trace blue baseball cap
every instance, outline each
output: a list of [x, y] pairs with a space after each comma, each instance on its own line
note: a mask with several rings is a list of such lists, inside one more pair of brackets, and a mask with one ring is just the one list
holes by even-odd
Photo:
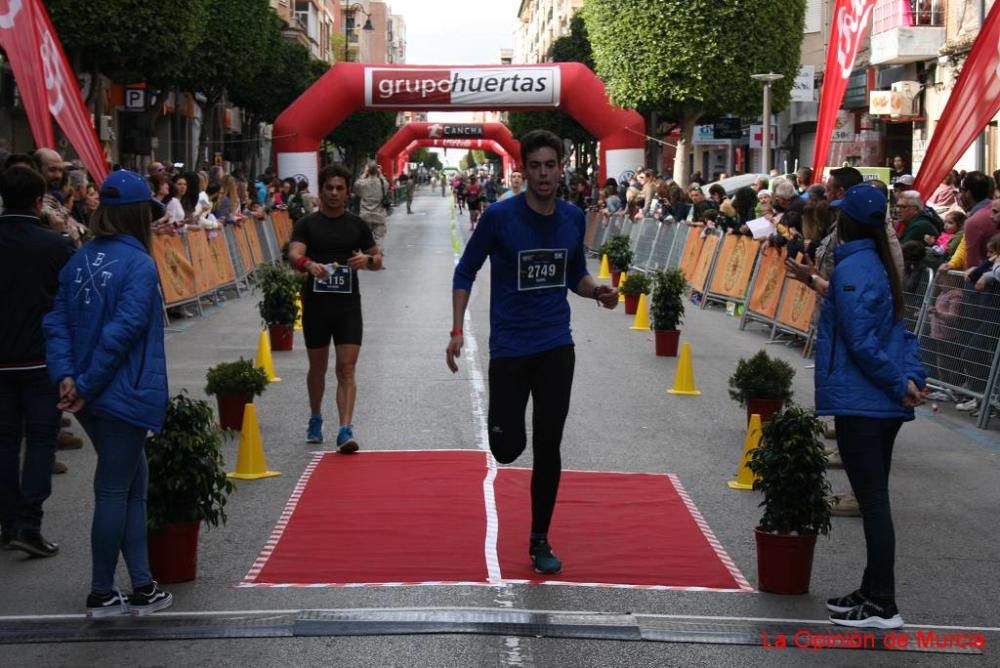
[[871, 185], [863, 183], [850, 187], [841, 199], [835, 200], [830, 203], [830, 208], [839, 208], [842, 214], [861, 224], [876, 226], [885, 225], [887, 202], [885, 195], [877, 188]]
[[100, 194], [100, 206], [114, 207], [147, 202], [151, 204], [158, 210], [162, 210], [165, 206], [161, 201], [155, 198], [146, 179], [137, 173], [126, 170], [120, 170], [111, 173], [101, 185]]

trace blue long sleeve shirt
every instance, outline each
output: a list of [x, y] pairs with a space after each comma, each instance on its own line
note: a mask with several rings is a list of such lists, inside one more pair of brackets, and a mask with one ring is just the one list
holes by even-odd
[[486, 259], [490, 259], [491, 283], [490, 322], [490, 353], [493, 358], [521, 357], [547, 351], [559, 346], [573, 344], [570, 327], [570, 309], [566, 291], [575, 288], [588, 273], [584, 253], [585, 217], [580, 209], [559, 199], [552, 215], [542, 215], [529, 208], [524, 195], [520, 194], [492, 205], [483, 213], [454, 273], [453, 289], [471, 290], [476, 276]]

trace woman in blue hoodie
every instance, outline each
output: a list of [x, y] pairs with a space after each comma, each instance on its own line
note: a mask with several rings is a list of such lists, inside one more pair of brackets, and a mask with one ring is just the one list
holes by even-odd
[[886, 197], [872, 185], [860, 184], [849, 189], [841, 200], [831, 203], [840, 210], [837, 227], [842, 244], [835, 249], [835, 267], [821, 312], [816, 349], [815, 398], [817, 415], [835, 415], [837, 441], [845, 469], [861, 509], [868, 558], [859, 590], [845, 596], [827, 600], [832, 623], [855, 627], [896, 628], [904, 625], [895, 603], [894, 574], [895, 539], [889, 500], [888, 483], [894, 441], [903, 422], [914, 419], [913, 407], [922, 403], [926, 374], [920, 360], [916, 338], [905, 329], [902, 319], [904, 310], [901, 281], [893, 262], [885, 229]]
[[[160, 590], [150, 574], [146, 541], [146, 498], [148, 473], [144, 447], [148, 431], [158, 432], [162, 428], [168, 400], [161, 299], [156, 266], [148, 251], [154, 210], [159, 217], [161, 204], [155, 200], [145, 179], [132, 172], [116, 171], [105, 180], [100, 191], [100, 206], [91, 219], [90, 230], [96, 239], [83, 246], [63, 268], [53, 310], [44, 319], [50, 378], [59, 385], [60, 409], [75, 412], [96, 449], [95, 504], [91, 536], [92, 562], [92, 588], [86, 604], [88, 617], [148, 613], [170, 606], [172, 595]], [[119, 552], [124, 556], [134, 590], [127, 598], [113, 587]]]

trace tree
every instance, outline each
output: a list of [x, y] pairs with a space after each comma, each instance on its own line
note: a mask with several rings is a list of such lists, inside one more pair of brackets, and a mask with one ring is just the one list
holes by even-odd
[[695, 125], [699, 119], [727, 114], [756, 115], [762, 105], [762, 86], [749, 78], [751, 74], [771, 71], [785, 76], [772, 86], [772, 109], [779, 112], [788, 103], [793, 81], [799, 66], [806, 0], [779, 2], [748, 2], [744, 0], [657, 0], [652, 12], [649, 0], [588, 0], [583, 11], [598, 73], [603, 80], [613, 103], [645, 112], [661, 112], [681, 125], [683, 140], [678, 144], [673, 176], [684, 184], [688, 174], [687, 156]]
[[[583, 168], [596, 161], [596, 139], [569, 115], [560, 109], [550, 111], [536, 112], [511, 112], [508, 117], [508, 123], [513, 134], [519, 137], [532, 130], [539, 129], [550, 130], [564, 139], [569, 139], [586, 159], [578, 161]], [[572, 18], [570, 24], [570, 33], [559, 38], [552, 44], [548, 53], [548, 59], [554, 62], [579, 62], [594, 70], [593, 55], [583, 16], [578, 12]]]
[[344, 153], [344, 161], [357, 174], [360, 170], [360, 163], [376, 153], [397, 130], [396, 119], [397, 114], [393, 112], [362, 111], [352, 114], [328, 136], [326, 140], [341, 148]]
[[442, 169], [443, 165], [440, 160], [438, 153], [427, 148], [421, 147], [412, 152], [409, 159], [410, 163], [417, 163], [423, 165], [427, 170]]

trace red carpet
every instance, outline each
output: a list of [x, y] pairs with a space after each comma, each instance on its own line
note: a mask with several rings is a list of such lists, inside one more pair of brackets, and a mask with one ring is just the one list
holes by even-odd
[[549, 536], [554, 551], [564, 563], [563, 573], [553, 576], [542, 576], [534, 572], [527, 554], [527, 541], [530, 534], [530, 470], [501, 468], [495, 486], [499, 525], [498, 551], [503, 579], [538, 582], [547, 579], [563, 582], [683, 588], [740, 589], [741, 584], [722, 561], [705, 536], [669, 477], [662, 474], [640, 474], [564, 471]]
[[[364, 452], [352, 457], [328, 453], [318, 456], [303, 475], [270, 539], [241, 586], [252, 587], [338, 586], [510, 582], [550, 582], [635, 587], [752, 591], [671, 475], [564, 471], [550, 538], [565, 566], [562, 573], [545, 580], [533, 571], [526, 551], [530, 527], [529, 469], [500, 468], [494, 482], [495, 512], [488, 513], [483, 488], [489, 472], [486, 452], [453, 450]], [[487, 529], [491, 516], [498, 526], [497, 546], [487, 545]]]

